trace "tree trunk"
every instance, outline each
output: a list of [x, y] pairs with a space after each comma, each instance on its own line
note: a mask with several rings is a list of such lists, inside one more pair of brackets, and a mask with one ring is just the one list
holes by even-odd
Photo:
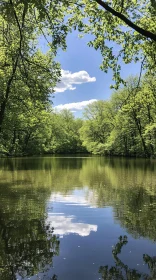
[[6, 100], [4, 100], [1, 105], [0, 108], [0, 132], [2, 132], [2, 126], [4, 118], [5, 111], [6, 105]]
[[133, 111], [134, 118], [139, 134], [139, 135], [141, 139], [142, 144], [144, 151], [145, 154], [148, 158], [150, 155], [146, 146], [146, 144], [142, 135], [142, 129], [140, 121], [137, 117], [135, 112]]

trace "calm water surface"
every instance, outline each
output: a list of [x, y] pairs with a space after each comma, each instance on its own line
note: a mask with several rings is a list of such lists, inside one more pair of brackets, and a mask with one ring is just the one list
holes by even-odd
[[97, 157], [43, 157], [45, 158], [0, 159], [0, 280], [24, 279], [39, 280], [37, 279], [70, 280], [125, 279], [156, 279], [156, 161]]

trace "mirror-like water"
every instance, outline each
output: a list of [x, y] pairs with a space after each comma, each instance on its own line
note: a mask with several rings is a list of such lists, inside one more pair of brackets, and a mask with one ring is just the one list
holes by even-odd
[[0, 164], [0, 280], [25, 279], [36, 280], [40, 279], [77, 280], [116, 279], [156, 279], [156, 162], [151, 160], [93, 157], [46, 157], [42, 158], [33, 158], [1, 159]]

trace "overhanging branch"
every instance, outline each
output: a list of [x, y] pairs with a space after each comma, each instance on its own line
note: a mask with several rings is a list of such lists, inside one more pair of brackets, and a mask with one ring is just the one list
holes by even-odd
[[154, 41], [156, 42], [156, 34], [153, 33], [138, 26], [127, 18], [127, 17], [123, 15], [123, 14], [116, 11], [105, 2], [101, 0], [95, 0], [97, 3], [113, 15], [119, 18], [124, 22], [130, 27], [136, 31], [140, 34], [147, 38], [149, 38]]

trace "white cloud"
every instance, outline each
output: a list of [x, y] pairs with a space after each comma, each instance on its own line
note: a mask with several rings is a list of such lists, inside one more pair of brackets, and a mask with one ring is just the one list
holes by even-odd
[[57, 85], [55, 88], [55, 92], [63, 92], [67, 90], [74, 90], [77, 88], [74, 85], [86, 83], [93, 82], [97, 81], [95, 77], [90, 77], [88, 73], [85, 71], [81, 71], [73, 73], [67, 70], [61, 70], [61, 76], [62, 74], [61, 80]]
[[81, 110], [88, 105], [92, 103], [97, 101], [97, 99], [93, 99], [85, 101], [84, 101], [72, 103], [68, 103], [63, 105], [64, 104], [61, 104], [57, 106], [55, 106], [55, 109], [61, 110], [65, 109], [72, 110]]
[[97, 225], [88, 224], [82, 223], [77, 223], [73, 222], [74, 216], [61, 216], [49, 215], [47, 219], [47, 224], [50, 224], [51, 227], [54, 227], [54, 234], [59, 235], [76, 234], [80, 235], [81, 236], [88, 236], [92, 230], [93, 231], [96, 232], [97, 230]]

